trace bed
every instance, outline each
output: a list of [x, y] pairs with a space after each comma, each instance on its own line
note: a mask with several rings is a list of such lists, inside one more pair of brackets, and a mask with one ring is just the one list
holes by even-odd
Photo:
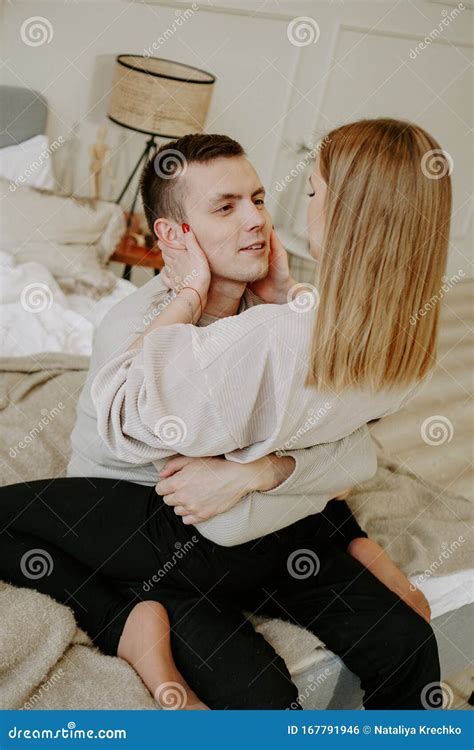
[[4, 356], [26, 356], [46, 351], [90, 355], [93, 331], [109, 308], [137, 287], [119, 278], [106, 266], [125, 232], [125, 215], [120, 206], [110, 202], [70, 196], [64, 192], [55, 177], [52, 164], [55, 150], [45, 134], [47, 103], [33, 91], [4, 85], [0, 90], [0, 230], [0, 292], [1, 320], [0, 337], [1, 351]]
[[[463, 700], [470, 696], [474, 599], [472, 548], [472, 463], [466, 442], [472, 418], [467, 405], [472, 365], [469, 361], [468, 335], [472, 281], [463, 281], [453, 286], [443, 307], [440, 362], [431, 383], [405, 410], [370, 426], [379, 451], [379, 471], [374, 479], [355, 490], [349, 502], [358, 520], [426, 594], [432, 609], [432, 623], [440, 649], [445, 708], [458, 707], [450, 682], [453, 675], [464, 674]], [[129, 281], [108, 279], [99, 290], [86, 286], [94, 277], [90, 268], [79, 278], [56, 268], [54, 258], [43, 264], [45, 252], [38, 241], [31, 250], [27, 237], [22, 243], [23, 256], [15, 252], [15, 244], [0, 249], [0, 269], [3, 286], [2, 354], [0, 358], [1, 484], [66, 475], [70, 435], [75, 419], [76, 403], [85, 380], [95, 327], [110, 307], [135, 288]], [[10, 646], [0, 654], [0, 708], [122, 708], [153, 709], [157, 707], [136, 674], [123, 661], [101, 655], [75, 623], [71, 610], [36, 592], [0, 584], [0, 605], [5, 615], [0, 626], [0, 641]], [[284, 621], [252, 618], [253, 623], [283, 656], [298, 687], [303, 709], [341, 709], [362, 708], [359, 680], [314, 635]], [[46, 103], [32, 91], [0, 86], [0, 112], [7, 112], [16, 134], [0, 142], [0, 149], [18, 145], [45, 133]], [[105, 271], [121, 224], [105, 210], [105, 225], [93, 243], [81, 237], [75, 250], [74, 263], [80, 258], [81, 247], [93, 248], [101, 271]], [[40, 297], [41, 311], [34, 310], [34, 299], [26, 306], [20, 290], [39, 282], [49, 288], [52, 298]], [[434, 436], [429, 444], [422, 436], [426, 420], [440, 417], [449, 434], [443, 441]], [[102, 240], [108, 234], [107, 248]]]

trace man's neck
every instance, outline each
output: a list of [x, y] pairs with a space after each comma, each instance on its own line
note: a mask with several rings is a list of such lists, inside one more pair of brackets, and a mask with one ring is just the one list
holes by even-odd
[[220, 277], [212, 276], [208, 292], [207, 301], [203, 313], [219, 318], [227, 317], [237, 314], [243, 294], [247, 285], [246, 282], [242, 282], [225, 279]]

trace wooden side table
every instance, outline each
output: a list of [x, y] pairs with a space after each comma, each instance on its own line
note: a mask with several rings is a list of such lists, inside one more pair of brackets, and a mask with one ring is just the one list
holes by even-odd
[[[125, 280], [130, 280], [132, 267], [139, 266], [153, 268], [156, 276], [163, 267], [164, 263], [160, 249], [155, 245], [153, 245], [153, 239], [150, 235], [146, 235], [140, 227], [140, 216], [134, 215], [128, 231], [117, 246], [113, 254], [109, 260], [124, 263], [125, 267], [122, 276]], [[142, 244], [136, 238], [143, 237]]]

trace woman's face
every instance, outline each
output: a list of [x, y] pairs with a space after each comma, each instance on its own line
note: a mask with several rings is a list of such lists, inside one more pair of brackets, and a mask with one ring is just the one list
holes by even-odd
[[316, 160], [314, 168], [309, 180], [310, 183], [309, 190], [310, 199], [308, 207], [308, 228], [309, 250], [311, 256], [317, 260], [321, 260], [323, 249], [323, 242], [325, 222], [325, 203], [327, 186], [322, 177], [319, 168], [318, 160]]

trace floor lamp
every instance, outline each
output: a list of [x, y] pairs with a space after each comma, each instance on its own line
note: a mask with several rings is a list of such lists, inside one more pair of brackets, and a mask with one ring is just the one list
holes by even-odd
[[[149, 136], [144, 149], [116, 201], [120, 203], [140, 167], [145, 165], [158, 148], [157, 138], [174, 139], [190, 133], [202, 132], [205, 122], [216, 77], [203, 70], [169, 60], [147, 56], [128, 54], [117, 55], [112, 91], [107, 116], [113, 122], [125, 128]], [[129, 229], [139, 192], [139, 180], [136, 187], [127, 220], [126, 231]], [[131, 266], [126, 266], [122, 277], [130, 279]]]

